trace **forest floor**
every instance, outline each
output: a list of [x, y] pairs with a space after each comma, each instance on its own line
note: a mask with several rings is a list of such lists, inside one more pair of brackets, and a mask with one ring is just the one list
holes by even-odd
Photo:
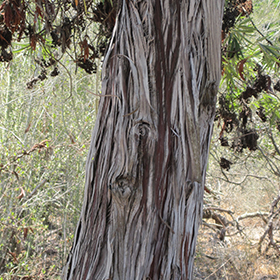
[[198, 239], [194, 270], [195, 280], [201, 279], [208, 280], [255, 280], [276, 279], [280, 279], [280, 256], [271, 248], [265, 253], [260, 254], [258, 250], [258, 243], [264, 231], [262, 226], [256, 224], [251, 226], [249, 226], [241, 233], [235, 234], [237, 235], [225, 237], [224, 241], [220, 240], [218, 235], [212, 230], [205, 226], [201, 227]]
[[[280, 192], [277, 196], [277, 189], [270, 184], [260, 184], [249, 182], [243, 187], [238, 187], [225, 183], [221, 186], [222, 191], [221, 196], [217, 199], [212, 196], [205, 197], [206, 201], [203, 209], [216, 209], [212, 213], [216, 213], [218, 217], [204, 219], [199, 231], [194, 270], [195, 280], [201, 279], [208, 280], [253, 280], [280, 279], [280, 222], [279, 215], [280, 207], [272, 207], [275, 203], [280, 201]], [[270, 211], [274, 211], [275, 218], [271, 220], [272, 224], [270, 232], [268, 229], [269, 223]], [[219, 191], [214, 189], [214, 193], [219, 193]], [[274, 245], [269, 244], [271, 240]], [[214, 208], [215, 203], [218, 207]]]
[[[261, 185], [254, 181], [247, 182], [244, 186], [237, 186], [217, 180], [217, 177], [209, 177], [207, 184], [212, 193], [204, 195], [204, 216], [199, 232], [194, 267], [194, 280], [257, 280], [280, 279], [280, 194], [277, 185], [265, 182]], [[60, 280], [61, 271], [72, 244], [74, 229], [68, 232], [69, 228], [62, 217], [58, 217], [55, 213], [51, 213], [46, 220], [37, 220], [37, 226], [26, 230], [20, 227], [14, 230], [13, 236], [20, 240], [15, 247], [14, 251], [10, 250], [6, 255], [6, 262], [0, 254], [0, 280]], [[1, 274], [1, 263], [6, 265], [6, 272]], [[271, 232], [267, 231], [270, 220], [272, 225]], [[269, 219], [272, 209], [274, 209], [273, 220]], [[73, 225], [73, 217], [69, 215], [68, 217]], [[274, 246], [269, 245], [272, 239]], [[4, 230], [11, 232], [10, 228]]]
[[[261, 254], [259, 251], [259, 242], [264, 233], [266, 224], [258, 217], [245, 220], [239, 223], [240, 231], [233, 227], [229, 227], [225, 235], [223, 240], [221, 240], [220, 230], [215, 230], [215, 223], [209, 219], [201, 225], [198, 238], [194, 269], [194, 280], [257, 280], [280, 279], [280, 254], [271, 247], [267, 247], [269, 241], [264, 238]], [[41, 259], [37, 259], [37, 267], [34, 269], [38, 272], [45, 272], [38, 274], [34, 273], [34, 277], [28, 278], [11, 278], [14, 280], [22, 279], [26, 280], [41, 279], [59, 279], [62, 263], [59, 259], [64, 242], [71, 242], [62, 238], [61, 233], [61, 229], [57, 224], [44, 242], [44, 249], [42, 250]], [[274, 239], [280, 241], [280, 229], [274, 231]], [[68, 244], [69, 249], [71, 244]], [[266, 247], [269, 250], [265, 251]]]
[[[230, 236], [226, 236], [222, 242], [219, 237], [219, 231], [215, 231], [204, 225], [201, 225], [197, 245], [194, 269], [194, 280], [257, 280], [280, 279], [280, 256], [272, 247], [265, 253], [260, 253], [258, 250], [259, 241], [264, 232], [264, 223], [257, 218], [253, 218], [250, 222], [243, 222], [242, 226], [243, 230], [241, 232], [237, 231]], [[52, 230], [47, 240], [45, 240], [45, 247], [41, 254], [41, 258], [37, 260], [37, 264], [34, 268], [37, 272], [35, 272], [33, 277], [27, 278], [10, 278], [14, 280], [22, 279], [26, 280], [41, 279], [60, 279], [60, 274], [62, 262], [59, 260], [60, 252], [63, 243], [59, 228], [56, 230]]]

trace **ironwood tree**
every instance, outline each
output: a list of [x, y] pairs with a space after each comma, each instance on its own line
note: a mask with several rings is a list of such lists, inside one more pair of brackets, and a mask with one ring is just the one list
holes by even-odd
[[[237, 57], [237, 74], [244, 81], [244, 68], [252, 56], [244, 59], [238, 39], [230, 33], [238, 18], [248, 16], [252, 11], [252, 1], [236, 0], [226, 1], [227, 7], [223, 10], [223, 0], [214, 1], [210, 0], [150, 0], [102, 1], [98, 3], [91, 1], [5, 0], [0, 7], [0, 61], [9, 62], [14, 55], [8, 48], [14, 39], [21, 40], [27, 37], [29, 41], [28, 47], [33, 50], [39, 45], [46, 57], [37, 61], [43, 72], [28, 83], [27, 87], [32, 88], [34, 84], [46, 78], [46, 68], [52, 67], [51, 77], [59, 74], [57, 64], [66, 51], [71, 52], [74, 62], [88, 73], [94, 73], [96, 69], [95, 59], [104, 56], [102, 79], [102, 90], [97, 118], [87, 162], [84, 201], [72, 248], [63, 272], [63, 279], [191, 279], [198, 228], [202, 214], [203, 194], [208, 154], [215, 112], [217, 91], [220, 79], [221, 68]], [[223, 121], [220, 140], [223, 146], [228, 145], [223, 134], [232, 126], [239, 128], [241, 142], [232, 146], [255, 150], [258, 136], [246, 127], [249, 107], [245, 106], [248, 99], [262, 91], [269, 91], [271, 82], [258, 65], [256, 78], [252, 85], [241, 91], [238, 99], [244, 108], [238, 117], [223, 96], [219, 100], [218, 118]], [[92, 37], [88, 34], [89, 26], [100, 22], [98, 37]], [[230, 162], [224, 159], [224, 168], [229, 168]], [[223, 44], [223, 62], [221, 62], [221, 40]], [[53, 49], [59, 49], [60, 57], [54, 54]], [[253, 140], [245, 135], [254, 135]], [[275, 49], [265, 48], [275, 53]]]
[[[92, 9], [93, 21], [102, 22], [105, 27], [104, 36], [114, 30], [103, 62], [102, 91], [97, 118], [87, 162], [84, 201], [72, 248], [63, 273], [63, 279], [191, 279], [199, 222], [201, 218], [206, 167], [215, 111], [216, 97], [221, 71], [221, 36], [223, 9], [223, 0], [184, 0], [180, 1], [158, 0], [132, 1], [104, 2]], [[33, 3], [16, 0], [3, 2], [0, 9], [3, 13], [1, 20], [1, 61], [10, 61], [13, 53], [6, 51], [16, 33], [20, 41], [24, 35], [29, 36], [30, 48], [34, 50], [38, 44], [43, 46], [51, 59], [38, 61], [42, 68], [53, 66], [58, 59], [50, 50], [45, 36], [50, 33], [53, 47], [60, 46], [62, 55], [76, 38], [75, 34], [84, 27], [92, 1], [61, 2], [39, 1]], [[92, 60], [100, 53], [90, 43], [86, 37], [79, 38], [80, 54], [75, 53], [77, 65], [90, 73], [95, 72]], [[36, 82], [45, 78], [47, 74], [43, 72], [27, 85], [31, 89]], [[70, 9], [77, 11], [72, 18], [66, 17]], [[56, 18], [61, 10], [60, 24], [55, 27]], [[44, 28], [39, 30], [38, 20], [44, 22]]]
[[221, 64], [221, 30], [223, 10], [223, 1], [201, 0], [176, 1], [163, 0], [159, 1], [121, 1], [110, 45], [104, 60], [102, 80], [102, 93], [97, 118], [87, 162], [84, 201], [72, 248], [64, 272], [63, 279], [191, 279], [197, 233], [202, 213], [203, 194], [207, 159], [215, 111], [216, 95], [220, 80]]

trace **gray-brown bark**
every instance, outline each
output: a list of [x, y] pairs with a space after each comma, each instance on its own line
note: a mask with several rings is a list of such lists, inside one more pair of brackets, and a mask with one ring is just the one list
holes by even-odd
[[202, 213], [203, 191], [208, 153], [216, 102], [216, 94], [220, 78], [220, 40], [223, 5], [223, 0], [155, 0], [137, 1], [127, 0], [122, 2], [109, 50], [104, 61], [103, 70], [102, 95], [87, 163], [85, 193], [81, 216], [76, 232], [72, 249], [65, 267], [63, 279], [112, 279], [116, 280], [149, 279], [191, 279], [197, 233]]

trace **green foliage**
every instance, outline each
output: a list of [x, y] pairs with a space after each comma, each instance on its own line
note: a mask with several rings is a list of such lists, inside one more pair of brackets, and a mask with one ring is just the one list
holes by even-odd
[[[216, 124], [213, 135], [212, 145], [210, 153], [209, 167], [207, 182], [212, 198], [205, 197], [205, 205], [211, 208], [220, 207], [232, 210], [237, 213], [266, 211], [278, 207], [277, 213], [270, 216], [271, 230], [267, 224], [262, 226], [265, 233], [257, 238], [260, 245], [266, 239], [266, 246], [265, 253], [272, 247], [279, 258], [279, 240], [275, 237], [278, 233], [277, 222], [279, 218], [279, 205], [277, 206], [279, 199], [280, 151], [279, 147], [280, 139], [280, 117], [279, 110], [280, 100], [279, 96], [280, 86], [279, 74], [280, 61], [279, 26], [280, 21], [279, 10], [279, 1], [259, 1], [254, 4], [254, 13], [250, 7], [251, 0], [237, 1], [227, 1], [223, 25], [222, 58], [222, 77], [217, 106]], [[238, 226], [238, 230], [252, 230], [252, 225]], [[230, 236], [230, 227], [227, 227], [227, 235], [222, 235], [222, 230], [218, 231], [221, 236]], [[242, 15], [240, 4], [244, 7]], [[265, 237], [268, 232], [270, 237]]]
[[[1, 106], [0, 113], [0, 238], [0, 274], [7, 280], [19, 275], [42, 278], [46, 274], [53, 279], [60, 271], [71, 244], [83, 197], [83, 187], [86, 155], [89, 149], [91, 132], [95, 119], [97, 104], [96, 96], [89, 92], [97, 93], [99, 84], [90, 75], [84, 74], [83, 70], [77, 70], [75, 64], [65, 59], [57, 65], [60, 74], [35, 83], [28, 90], [27, 85], [41, 72], [41, 66], [34, 62], [40, 58], [40, 53], [30, 56], [21, 52], [13, 56], [13, 61], [8, 65], [0, 64], [1, 70], [0, 84], [1, 88], [0, 102]], [[99, 74], [96, 79], [99, 80]]]
[[[238, 1], [228, 1], [223, 26], [230, 26], [230, 28], [224, 30], [222, 68], [222, 75], [221, 88], [216, 119], [222, 124], [220, 132], [220, 139], [223, 146], [229, 145], [236, 151], [242, 152], [244, 147], [255, 150], [259, 147], [255, 138], [259, 137], [258, 131], [262, 132], [268, 129], [273, 130], [278, 133], [276, 129], [280, 130], [279, 99], [278, 95], [279, 85], [278, 75], [280, 63], [279, 27], [279, 13], [274, 12], [278, 7], [278, 1], [262, 1], [262, 5], [260, 4], [254, 7], [254, 14], [250, 8], [251, 1], [247, 0], [242, 4], [244, 13], [237, 13], [241, 4], [237, 5]], [[226, 133], [231, 133], [234, 140], [231, 145], [225, 143]], [[270, 5], [269, 14], [273, 13], [273, 16], [264, 18], [261, 14], [266, 10], [268, 4]], [[232, 13], [234, 9], [236, 18], [233, 26]], [[246, 134], [250, 134], [254, 139], [250, 139]], [[250, 144], [245, 142], [250, 140]], [[230, 18], [230, 22], [226, 23]]]

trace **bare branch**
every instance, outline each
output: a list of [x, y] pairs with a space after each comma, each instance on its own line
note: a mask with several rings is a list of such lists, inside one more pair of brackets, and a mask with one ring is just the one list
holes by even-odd
[[43, 179], [33, 190], [29, 195], [26, 200], [28, 200], [34, 195], [35, 195], [39, 188], [41, 188], [48, 180], [47, 179]]
[[261, 217], [266, 224], [267, 222], [267, 221], [264, 217], [264, 216], [268, 216], [269, 214], [268, 212], [264, 212], [258, 211], [260, 212], [248, 213], [243, 214], [236, 218], [237, 221], [243, 220], [244, 219], [257, 217]]
[[[259, 145], [258, 148], [261, 152], [263, 156], [264, 157], [271, 168], [273, 172], [273, 174], [274, 174], [279, 177], [280, 175], [280, 171], [275, 163], [270, 160], [263, 151], [260, 147]], [[274, 168], [273, 166], [274, 164]]]

